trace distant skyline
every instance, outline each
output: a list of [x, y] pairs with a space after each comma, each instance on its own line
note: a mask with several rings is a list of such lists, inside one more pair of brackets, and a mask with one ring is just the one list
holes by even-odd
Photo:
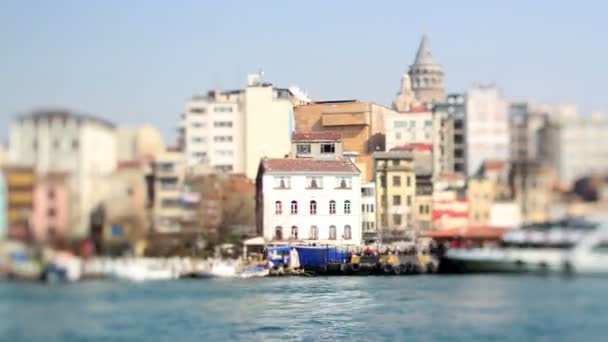
[[101, 117], [124, 125], [147, 124], [158, 126], [169, 144], [174, 140], [177, 121], [189, 97], [214, 88], [230, 89], [244, 87], [247, 74], [263, 67], [266, 80], [280, 87], [301, 86], [315, 100], [355, 98], [389, 106], [399, 87], [400, 76], [413, 61], [422, 33], [428, 33], [436, 61], [442, 64], [446, 75], [447, 92], [463, 92], [474, 83], [496, 83], [509, 100], [535, 100], [539, 102], [576, 104], [583, 116], [595, 111], [608, 112], [608, 98], [605, 85], [608, 74], [608, 22], [604, 19], [608, 4], [597, 1], [513, 1], [501, 3], [481, 1], [389, 2], [332, 1], [280, 2], [223, 1], [219, 2], [180, 1], [173, 2], [153, 1], [8, 1], [0, 2], [0, 139], [7, 141], [9, 124], [14, 116], [41, 108], [64, 108]]

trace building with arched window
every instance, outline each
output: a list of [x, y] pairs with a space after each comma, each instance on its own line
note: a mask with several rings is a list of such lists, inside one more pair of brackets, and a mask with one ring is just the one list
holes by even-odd
[[[258, 231], [268, 241], [284, 240], [288, 238], [294, 240], [324, 244], [346, 244], [357, 245], [361, 243], [361, 192], [360, 173], [356, 166], [348, 159], [327, 159], [284, 158], [280, 159], [262, 159], [257, 178], [256, 214]], [[283, 212], [278, 208], [285, 203], [289, 204], [289, 212]], [[281, 182], [290, 185], [283, 187], [277, 185]], [[283, 227], [280, 234], [277, 231], [278, 227]]]

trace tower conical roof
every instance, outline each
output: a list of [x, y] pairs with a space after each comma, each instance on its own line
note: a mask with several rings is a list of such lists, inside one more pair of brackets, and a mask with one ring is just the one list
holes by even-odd
[[414, 63], [414, 65], [427, 64], [435, 64], [429, 42], [428, 35], [424, 33], [418, 49]]

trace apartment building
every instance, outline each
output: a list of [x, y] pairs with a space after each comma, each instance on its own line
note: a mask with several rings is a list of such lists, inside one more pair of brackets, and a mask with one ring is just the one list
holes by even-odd
[[11, 160], [15, 165], [32, 167], [37, 175], [42, 175], [54, 172], [60, 172], [69, 174], [70, 204], [70, 226], [73, 237], [80, 238], [87, 236], [90, 230], [91, 216], [93, 209], [99, 202], [99, 179], [111, 173], [116, 169], [117, 161], [117, 144], [115, 127], [112, 123], [100, 118], [59, 110], [57, 111], [40, 111], [17, 117], [11, 125], [10, 136], [10, 152]]
[[251, 179], [255, 178], [259, 161], [263, 157], [279, 158], [289, 153], [293, 112], [292, 95], [288, 89], [275, 87], [271, 84], [262, 81], [260, 74], [253, 74], [248, 77], [247, 86], [243, 89], [228, 91], [213, 90], [202, 96], [195, 96], [186, 104], [186, 111], [182, 116], [179, 128], [188, 167], [198, 164], [208, 165], [214, 170], [228, 173], [245, 174]]
[[303, 132], [332, 131], [340, 134], [342, 138], [343, 153], [352, 155], [364, 181], [373, 181], [373, 159], [372, 154], [376, 151], [385, 151], [385, 125], [384, 118], [389, 114], [397, 112], [388, 108], [372, 103], [355, 100], [341, 100], [337, 101], [325, 101], [313, 102], [295, 107], [295, 132]]
[[324, 244], [358, 245], [362, 242], [361, 221], [361, 187], [359, 171], [349, 159], [312, 159], [292, 158], [274, 159], [266, 158], [261, 161], [256, 184], [256, 205], [258, 233], [263, 235], [266, 240], [276, 244], [285, 241], [301, 241]]

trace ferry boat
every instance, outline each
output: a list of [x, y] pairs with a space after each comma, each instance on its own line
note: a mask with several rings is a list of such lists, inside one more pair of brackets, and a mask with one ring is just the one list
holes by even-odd
[[608, 273], [608, 221], [595, 221], [580, 219], [569, 219], [545, 224], [529, 225], [503, 234], [500, 244], [496, 247], [491, 248], [449, 249], [442, 258], [439, 267], [439, 273], [499, 272], [512, 273], [538, 272], [542, 273], [553, 272], [571, 272], [576, 273], [603, 272]]

